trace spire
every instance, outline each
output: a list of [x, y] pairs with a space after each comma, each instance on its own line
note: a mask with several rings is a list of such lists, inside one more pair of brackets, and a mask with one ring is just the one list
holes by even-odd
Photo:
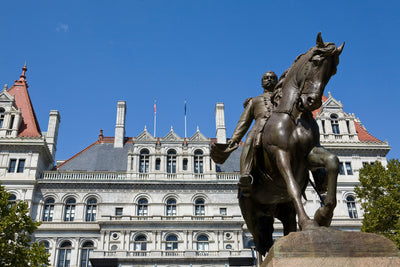
[[26, 81], [26, 74], [27, 68], [27, 64], [25, 61], [25, 64], [23, 68], [22, 69], [23, 71], [21, 75], [20, 76], [19, 82], [20, 81]]

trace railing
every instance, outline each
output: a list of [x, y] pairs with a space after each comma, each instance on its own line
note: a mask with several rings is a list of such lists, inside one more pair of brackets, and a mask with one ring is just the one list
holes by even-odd
[[168, 221], [172, 220], [179, 221], [216, 221], [227, 220], [225, 221], [234, 220], [242, 220], [242, 217], [239, 215], [229, 216], [225, 215], [203, 216], [190, 215], [186, 216], [140, 216], [120, 215], [122, 216], [116, 215], [102, 215], [100, 221], [113, 221], [117, 220], [132, 221]]
[[203, 251], [189, 250], [185, 251], [171, 250], [162, 250], [140, 251], [128, 251], [124, 250], [112, 251], [94, 251], [92, 258], [115, 257], [132, 257], [136, 258], [145, 257], [155, 257], [153, 258], [162, 257], [195, 257], [193, 256], [202, 257], [226, 257], [251, 256], [251, 251], [248, 249], [237, 251], [229, 250], [207, 251]]
[[133, 181], [137, 180], [142, 181], [164, 181], [168, 180], [187, 181], [229, 181], [236, 182], [239, 178], [239, 173], [189, 173], [147, 173], [113, 172], [103, 172], [97, 171], [93, 172], [85, 171], [44, 171], [40, 173], [39, 180], [72, 180], [74, 181], [79, 180], [83, 181], [87, 180], [91, 181], [93, 180], [98, 181], [109, 180], [122, 181], [124, 180], [129, 181]]
[[39, 179], [48, 180], [126, 180], [127, 176], [126, 173], [122, 172], [81, 172], [75, 171], [71, 172], [63, 171], [62, 172], [56, 171], [46, 171], [42, 172]]

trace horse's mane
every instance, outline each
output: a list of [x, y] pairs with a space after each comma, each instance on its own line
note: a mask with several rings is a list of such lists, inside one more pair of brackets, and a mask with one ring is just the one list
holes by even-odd
[[288, 75], [293, 68], [296, 64], [303, 56], [308, 55], [308, 62], [315, 55], [319, 55], [323, 57], [333, 57], [334, 61], [334, 68], [332, 76], [336, 74], [336, 67], [339, 63], [339, 51], [334, 43], [329, 42], [325, 43], [323, 47], [316, 46], [311, 48], [305, 53], [298, 55], [290, 67], [282, 73], [277, 84], [276, 84], [273, 95], [271, 97], [271, 101], [275, 107], [278, 105], [279, 101], [282, 96], [282, 90], [283, 84]]

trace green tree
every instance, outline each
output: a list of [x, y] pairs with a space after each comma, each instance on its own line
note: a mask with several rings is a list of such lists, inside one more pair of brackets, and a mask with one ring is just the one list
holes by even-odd
[[381, 163], [377, 161], [373, 165], [367, 164], [361, 169], [359, 177], [360, 181], [360, 185], [355, 187], [355, 191], [358, 197], [361, 201], [361, 205], [364, 211], [364, 218], [362, 224], [361, 231], [381, 234], [395, 242], [400, 250], [400, 161], [397, 159], [393, 159], [388, 161], [387, 168], [383, 167]]
[[13, 203], [9, 201], [10, 195], [6, 190], [5, 187], [0, 185], [0, 266], [47, 266], [49, 254], [45, 250], [44, 246], [36, 242], [31, 242], [31, 236], [40, 224], [40, 222], [35, 222], [29, 215], [28, 203], [22, 201], [18, 201]]

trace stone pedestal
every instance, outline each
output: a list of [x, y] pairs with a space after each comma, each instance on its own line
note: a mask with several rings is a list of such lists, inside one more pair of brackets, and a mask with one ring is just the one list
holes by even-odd
[[386, 238], [380, 235], [367, 233], [338, 231], [331, 228], [321, 227], [319, 229], [292, 233], [287, 236], [278, 239], [270, 250], [267, 257], [261, 266], [266, 267], [290, 266], [303, 267], [321, 266], [340, 267], [354, 266], [358, 267], [365, 266], [400, 266], [400, 253], [395, 244]]

